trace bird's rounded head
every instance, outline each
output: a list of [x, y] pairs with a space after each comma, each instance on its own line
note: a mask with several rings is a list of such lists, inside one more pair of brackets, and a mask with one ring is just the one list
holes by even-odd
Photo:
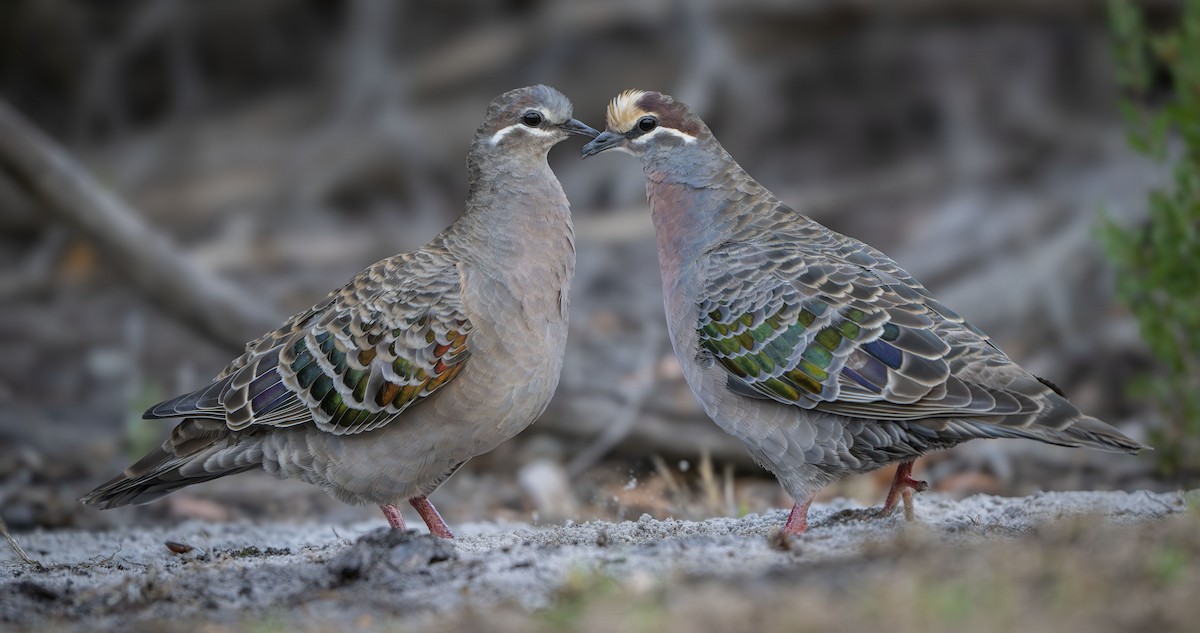
[[517, 150], [526, 149], [544, 152], [573, 133], [593, 138], [600, 133], [572, 117], [572, 104], [566, 96], [554, 88], [539, 84], [509, 91], [497, 97], [489, 104], [486, 116], [476, 133], [476, 145], [479, 150], [501, 149], [506, 150]]
[[608, 106], [606, 116], [607, 129], [584, 147], [583, 153], [585, 157], [612, 149], [623, 151], [645, 158], [657, 153], [694, 144], [700, 138], [709, 134], [706, 127], [687, 105], [667, 95], [654, 91], [626, 90], [615, 97]]

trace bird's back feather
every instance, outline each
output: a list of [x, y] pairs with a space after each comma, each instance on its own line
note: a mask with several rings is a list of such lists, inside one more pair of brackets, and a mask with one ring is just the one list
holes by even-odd
[[282, 327], [249, 344], [244, 354], [233, 362], [208, 386], [151, 407], [144, 416], [149, 419], [187, 416], [223, 420], [235, 431], [254, 425], [282, 427], [313, 422], [319, 430], [337, 434], [353, 434], [378, 428], [452, 380], [462, 369], [469, 355], [468, 340], [472, 327], [462, 308], [459, 274], [447, 252], [429, 247], [413, 253], [395, 256], [373, 265], [315, 306], [290, 318]]
[[469, 356], [468, 340], [473, 327], [463, 310], [459, 275], [451, 255], [435, 246], [381, 260], [309, 309], [291, 317], [283, 326], [248, 344], [244, 354], [230, 363], [208, 386], [155, 405], [143, 415], [148, 419], [185, 417], [163, 445], [81, 500], [105, 508], [150, 502], [181, 487], [259, 467], [262, 457], [258, 438], [274, 429], [302, 425], [337, 436], [355, 434], [378, 428], [451, 382], [463, 370]]
[[739, 227], [738, 231], [710, 251], [696, 269], [703, 278], [698, 322], [695, 326], [701, 349], [727, 371], [729, 388], [743, 396], [764, 398], [857, 419], [910, 422], [941, 419], [964, 420], [973, 437], [1026, 437], [1056, 443], [1134, 452], [1144, 447], [1103, 423], [1083, 415], [1051, 386], [1011, 361], [986, 335], [941, 303], [890, 258], [857, 240], [835, 233], [779, 203], [773, 211]]

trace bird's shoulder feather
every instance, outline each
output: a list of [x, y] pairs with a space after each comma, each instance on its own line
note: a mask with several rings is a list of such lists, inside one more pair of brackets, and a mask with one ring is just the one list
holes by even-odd
[[378, 428], [452, 381], [467, 364], [472, 325], [463, 308], [461, 278], [453, 256], [443, 249], [432, 246], [378, 261], [312, 307], [291, 317], [279, 328], [255, 340], [205, 388], [156, 405], [146, 412], [145, 418], [192, 417], [223, 419], [231, 430], [242, 430], [254, 424], [281, 427], [311, 423], [323, 431], [338, 434], [353, 434]]
[[702, 280], [696, 329], [700, 348], [728, 373], [728, 385], [737, 393], [860, 418], [906, 420], [942, 417], [992, 418], [1003, 423], [1028, 423], [1044, 409], [1043, 399], [1053, 391], [1013, 362], [989, 341], [985, 334], [931, 296], [926, 288], [879, 250], [830, 230], [781, 204], [772, 217], [750, 224], [706, 253], [696, 271]]

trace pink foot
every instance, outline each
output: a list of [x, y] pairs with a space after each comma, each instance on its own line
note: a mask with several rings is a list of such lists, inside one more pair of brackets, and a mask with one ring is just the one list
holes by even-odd
[[912, 478], [913, 461], [908, 461], [900, 464], [897, 468], [893, 483], [881, 512], [885, 515], [893, 510], [899, 497], [903, 499], [905, 518], [910, 521], [914, 520], [913, 501], [913, 492], [925, 492], [929, 487], [928, 483]]
[[446, 539], [453, 539], [454, 537], [452, 533], [436, 509], [428, 499], [422, 495], [409, 500], [410, 504], [415, 508], [428, 527], [431, 534]]
[[812, 502], [815, 496], [815, 492], [802, 502], [795, 503], [782, 530], [782, 535], [798, 534], [805, 533], [807, 526], [807, 513]]
[[404, 530], [407, 528], [403, 518], [400, 513], [399, 509], [394, 505], [389, 504], [380, 506], [389, 524], [393, 529]]

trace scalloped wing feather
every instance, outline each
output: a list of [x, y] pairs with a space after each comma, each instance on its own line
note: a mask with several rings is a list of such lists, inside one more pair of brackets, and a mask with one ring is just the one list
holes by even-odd
[[338, 434], [353, 434], [376, 429], [449, 383], [461, 372], [469, 356], [469, 339], [472, 326], [462, 307], [460, 274], [447, 252], [428, 248], [379, 261], [310, 309], [293, 316], [283, 326], [247, 345], [246, 352], [227, 366], [209, 386], [152, 407], [144, 417], [153, 418], [187, 416], [224, 420], [231, 430], [242, 430], [253, 425], [283, 427], [313, 422], [322, 431]]
[[808, 221], [790, 209], [782, 208], [792, 219], [765, 229], [753, 227], [711, 251], [703, 266], [706, 280], [697, 329], [701, 348], [727, 371], [737, 392], [843, 415], [883, 420], [915, 420], [946, 417], [993, 418], [1000, 424], [1027, 424], [1049, 409], [1044, 398], [1053, 391], [1007, 358], [984, 334], [933, 298], [914, 278], [879, 251]]

